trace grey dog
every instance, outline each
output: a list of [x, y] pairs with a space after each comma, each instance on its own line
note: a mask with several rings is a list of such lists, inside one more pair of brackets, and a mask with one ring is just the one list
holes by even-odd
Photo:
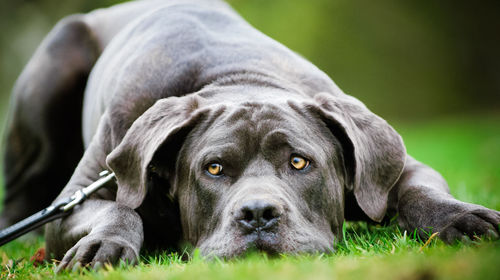
[[400, 226], [407, 230], [417, 229], [424, 239], [429, 232], [439, 232], [439, 237], [448, 243], [478, 234], [497, 238], [500, 212], [454, 199], [449, 193], [446, 182], [437, 172], [407, 155], [403, 141], [395, 130], [356, 99], [343, 93], [328, 76], [303, 58], [251, 27], [224, 2], [217, 0], [151, 0], [127, 3], [81, 15], [73, 15], [61, 20], [45, 39], [16, 82], [7, 131], [5, 158], [7, 197], [2, 222], [8, 225], [54, 199], [67, 197], [96, 180], [100, 170], [112, 170], [118, 178], [76, 208], [71, 215], [46, 227], [47, 257], [62, 259], [59, 269], [82, 265], [96, 266], [105, 262], [136, 261], [141, 248], [178, 248], [189, 242], [207, 256], [236, 257], [250, 250], [259, 250], [270, 254], [332, 252], [340, 238], [344, 220], [365, 220], [377, 222], [397, 214]]

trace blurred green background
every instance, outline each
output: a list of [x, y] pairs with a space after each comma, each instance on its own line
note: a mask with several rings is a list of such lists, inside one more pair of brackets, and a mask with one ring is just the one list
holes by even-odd
[[[430, 118], [442, 115], [500, 111], [500, 0], [469, 1], [443, 0], [438, 1], [410, 0], [403, 1], [391, 0], [370, 1], [358, 0], [229, 0], [231, 4], [255, 27], [306, 57], [323, 70], [347, 93], [358, 97], [375, 112], [390, 120], [398, 120]], [[0, 65], [0, 112], [4, 117], [9, 94], [16, 78], [43, 37], [59, 19], [68, 14], [83, 12], [121, 2], [116, 0], [72, 0], [68, 1], [52, 0], [2, 0], [0, 8]]]

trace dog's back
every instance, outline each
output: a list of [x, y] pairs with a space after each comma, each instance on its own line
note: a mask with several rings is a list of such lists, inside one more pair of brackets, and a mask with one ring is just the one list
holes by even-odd
[[[281, 80], [295, 92], [294, 86], [310, 96], [323, 91], [337, 93], [342, 92], [328, 76], [312, 64], [284, 46], [255, 29], [245, 21], [224, 2], [216, 1], [164, 1], [165, 5], [153, 7], [130, 23], [109, 43], [92, 71], [86, 91], [83, 117], [83, 131], [84, 141], [87, 146], [96, 132], [100, 117], [113, 98], [117, 100], [125, 100], [130, 104], [134, 104], [137, 117], [159, 99], [171, 96], [177, 96], [194, 92], [218, 79], [233, 76], [237, 73], [243, 74], [247, 78], [253, 75]], [[97, 11], [90, 14], [87, 20], [93, 26], [98, 26], [106, 11]], [[108, 38], [103, 36], [102, 42], [108, 42]], [[116, 107], [122, 107], [121, 104], [112, 104]], [[103, 24], [111, 23], [108, 18]]]

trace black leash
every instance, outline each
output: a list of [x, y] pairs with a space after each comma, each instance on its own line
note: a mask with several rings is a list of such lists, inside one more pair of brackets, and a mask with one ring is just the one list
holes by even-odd
[[99, 189], [116, 176], [107, 170], [100, 173], [101, 178], [90, 185], [77, 191], [69, 198], [61, 199], [50, 206], [7, 228], [0, 231], [0, 246], [1, 246], [13, 240], [22, 235], [56, 219], [69, 215], [74, 207], [82, 202], [90, 195]]

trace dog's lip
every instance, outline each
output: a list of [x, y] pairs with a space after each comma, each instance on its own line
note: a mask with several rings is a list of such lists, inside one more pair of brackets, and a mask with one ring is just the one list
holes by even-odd
[[255, 250], [266, 253], [270, 255], [276, 255], [280, 253], [280, 239], [277, 233], [267, 232], [263, 231], [259, 231], [253, 233], [246, 236], [246, 243], [247, 251]]

